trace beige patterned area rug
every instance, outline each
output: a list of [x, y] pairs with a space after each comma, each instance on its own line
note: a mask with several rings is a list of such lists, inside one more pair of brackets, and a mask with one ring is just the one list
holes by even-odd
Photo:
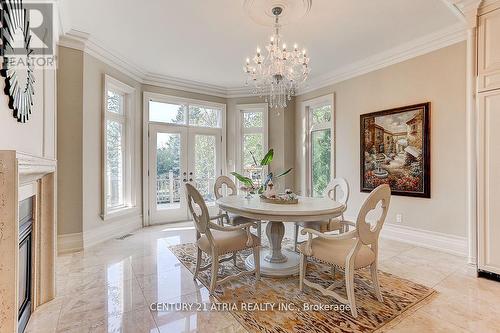
[[[355, 292], [359, 318], [352, 318], [349, 309], [330, 297], [323, 296], [317, 291], [306, 286], [304, 292], [299, 291], [298, 276], [286, 278], [273, 278], [263, 277], [256, 284], [254, 276], [245, 276], [237, 280], [233, 280], [217, 287], [214, 302], [224, 306], [250, 332], [372, 332], [387, 329], [402, 318], [404, 313], [416, 308], [436, 292], [432, 289], [381, 271], [379, 276], [384, 302], [378, 302], [372, 291], [369, 270], [359, 270], [355, 277]], [[326, 287], [332, 283], [333, 278], [331, 268], [319, 262], [308, 262], [307, 278]], [[196, 256], [196, 248], [193, 243], [170, 246], [170, 249], [190, 271], [194, 272]], [[251, 252], [246, 251], [238, 258], [237, 265], [240, 269], [234, 267], [232, 261], [224, 262], [219, 271], [219, 278], [236, 273], [244, 267], [244, 260]], [[210, 269], [200, 272], [198, 279], [208, 288], [210, 279]], [[333, 290], [346, 297], [344, 284], [340, 283], [339, 287]], [[342, 281], [344, 273], [338, 272], [334, 279]], [[204, 265], [210, 259], [204, 255]], [[290, 248], [290, 240], [285, 240], [288, 246]], [[364, 280], [368, 285], [362, 284], [359, 280]]]

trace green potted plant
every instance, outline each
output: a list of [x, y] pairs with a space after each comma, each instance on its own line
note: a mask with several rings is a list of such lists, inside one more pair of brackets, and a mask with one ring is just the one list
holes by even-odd
[[[284, 176], [291, 172], [293, 168], [289, 168], [289, 169], [274, 176], [272, 172], [268, 174], [265, 178], [264, 182], [260, 186], [256, 186], [251, 179], [247, 177], [236, 172], [231, 172], [231, 175], [235, 176], [241, 183], [244, 187], [244, 190], [251, 194], [257, 194], [255, 193], [261, 194], [265, 191], [269, 182], [273, 180]], [[261, 161], [259, 165], [262, 167], [269, 166], [273, 160], [274, 154], [274, 150], [270, 149], [266, 154]], [[257, 164], [255, 157], [254, 158], [254, 163]]]

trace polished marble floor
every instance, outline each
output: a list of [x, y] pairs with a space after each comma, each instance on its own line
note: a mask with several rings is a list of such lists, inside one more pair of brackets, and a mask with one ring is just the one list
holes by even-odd
[[[171, 311], [159, 312], [150, 312], [149, 305], [154, 302], [178, 303], [185, 302], [209, 302], [209, 295], [205, 287], [192, 279], [192, 275], [169, 250], [167, 246], [194, 241], [194, 229], [190, 223], [178, 223], [165, 226], [156, 226], [136, 231], [133, 235], [122, 240], [110, 240], [83, 252], [58, 256], [57, 275], [58, 297], [35, 312], [28, 325], [28, 332], [176, 332], [245, 332], [244, 328], [227, 312]], [[434, 288], [440, 292], [436, 297], [416, 311], [404, 317], [389, 331], [397, 332], [500, 332], [500, 283], [476, 278], [474, 268], [466, 264], [463, 258], [394, 241], [382, 239], [380, 269]], [[287, 225], [287, 237], [291, 236], [293, 226]]]

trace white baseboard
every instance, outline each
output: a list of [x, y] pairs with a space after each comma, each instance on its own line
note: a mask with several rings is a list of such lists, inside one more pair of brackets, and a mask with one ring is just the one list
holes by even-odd
[[80, 233], [62, 234], [57, 236], [57, 248], [58, 254], [70, 253], [79, 251], [83, 249], [83, 235], [80, 231]]
[[468, 245], [467, 238], [463, 237], [419, 229], [386, 223], [383, 227], [381, 233], [381, 237], [399, 241], [422, 247], [436, 250], [464, 257], [468, 257]]
[[122, 219], [114, 221], [102, 222], [102, 225], [96, 228], [90, 230], [84, 231], [83, 236], [83, 241], [84, 249], [108, 240], [114, 238], [118, 237], [136, 230], [142, 228], [142, 218], [139, 214], [139, 216], [131, 217], [127, 219]]

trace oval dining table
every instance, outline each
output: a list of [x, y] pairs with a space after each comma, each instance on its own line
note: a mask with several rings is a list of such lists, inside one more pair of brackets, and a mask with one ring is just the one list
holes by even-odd
[[[263, 249], [260, 256], [260, 264], [261, 274], [266, 276], [279, 277], [289, 276], [298, 274], [299, 270], [299, 255], [295, 252], [281, 249], [285, 231], [284, 223], [322, 221], [340, 216], [345, 209], [344, 205], [328, 198], [299, 197], [298, 204], [278, 204], [262, 202], [260, 198], [256, 196], [249, 199], [238, 195], [219, 198], [216, 203], [221, 210], [259, 221], [268, 221], [266, 228], [266, 233], [269, 243], [269, 249]], [[251, 270], [255, 267], [253, 255], [249, 255], [244, 262], [247, 269]]]

